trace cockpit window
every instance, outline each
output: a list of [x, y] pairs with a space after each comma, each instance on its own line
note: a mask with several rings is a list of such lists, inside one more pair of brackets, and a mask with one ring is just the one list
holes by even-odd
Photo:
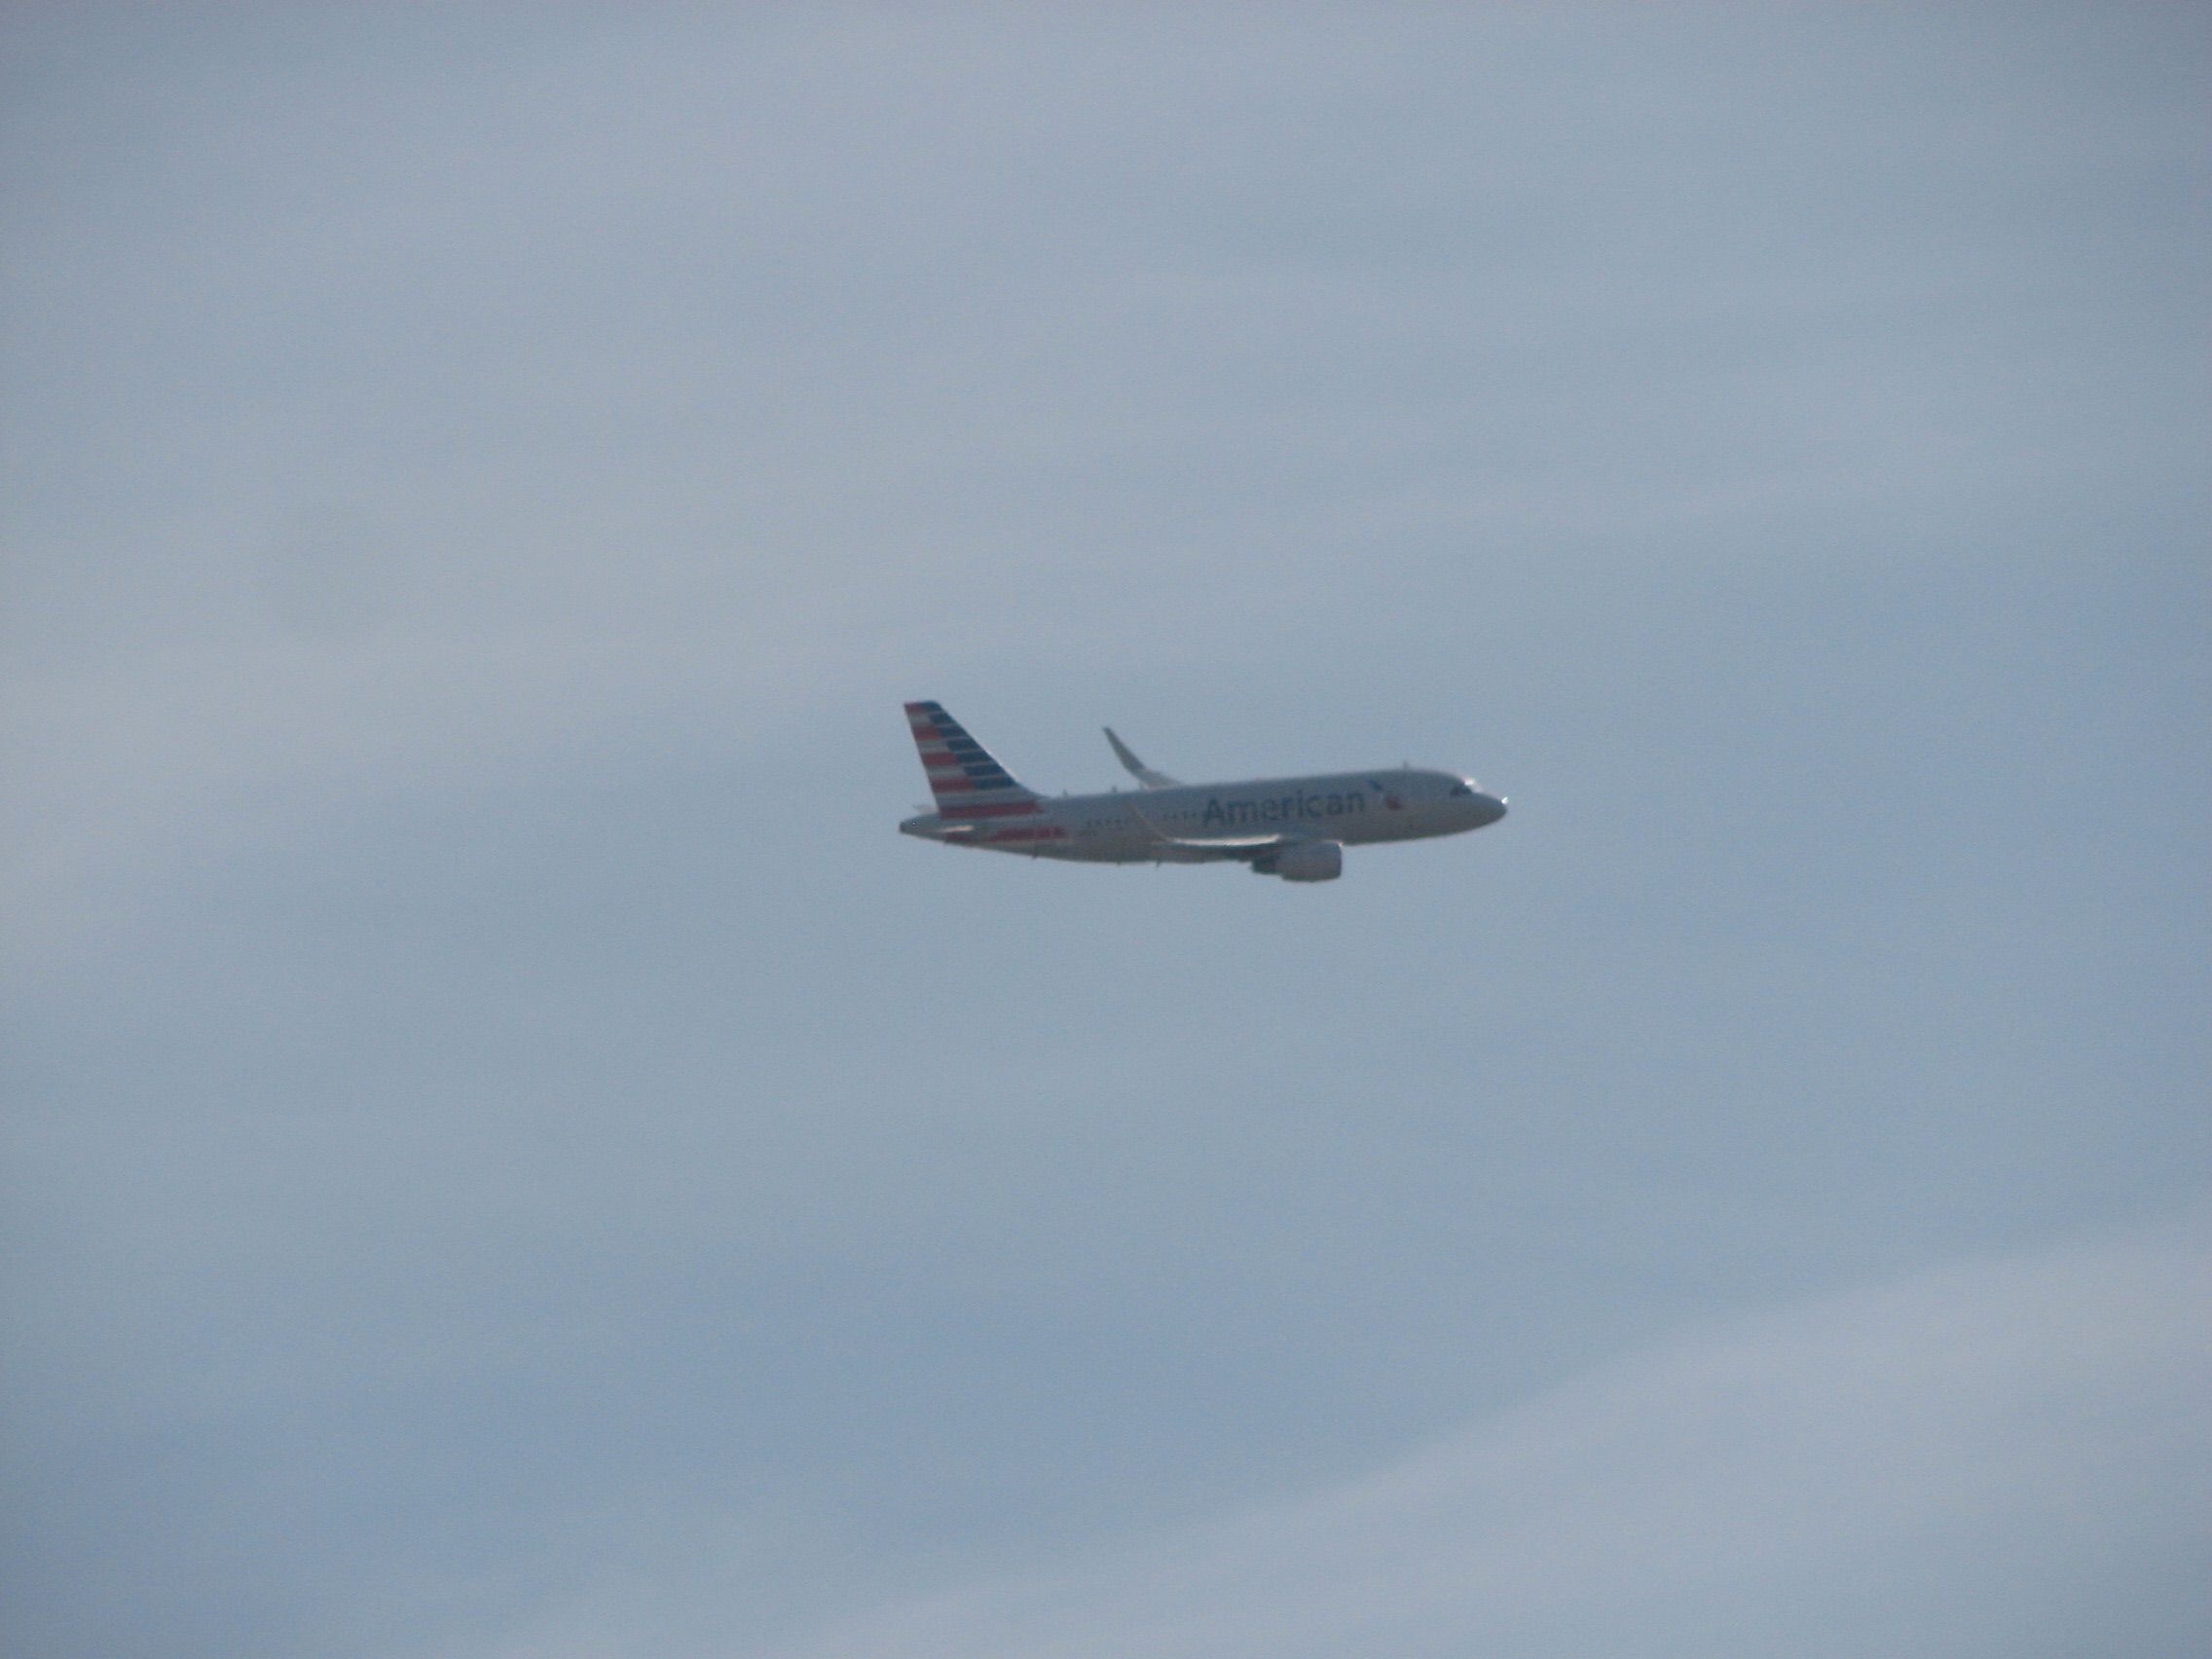
[[1471, 786], [1465, 782], [1459, 782], [1453, 785], [1448, 793], [1453, 796], [1471, 796], [1474, 792]]

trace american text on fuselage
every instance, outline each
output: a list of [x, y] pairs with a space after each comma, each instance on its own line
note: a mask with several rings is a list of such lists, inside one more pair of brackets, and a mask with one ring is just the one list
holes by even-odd
[[906, 704], [908, 721], [935, 797], [936, 810], [903, 822], [902, 832], [940, 842], [1081, 863], [1243, 863], [1254, 871], [1299, 882], [1331, 880], [1341, 873], [1344, 846], [1455, 834], [1493, 824], [1506, 815], [1505, 799], [1454, 773], [1411, 767], [1198, 786], [1181, 784], [1144, 765], [1109, 728], [1107, 738], [1142, 789], [1046, 798], [1023, 787], [938, 703]]

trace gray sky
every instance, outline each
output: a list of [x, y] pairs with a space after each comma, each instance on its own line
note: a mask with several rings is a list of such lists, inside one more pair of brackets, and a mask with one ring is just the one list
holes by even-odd
[[[2209, 27], [2199, 8], [937, 9], [113, 8], [13, 8], [0, 25], [0, 524], [8, 556], [5, 1458], [0, 1630], [11, 1651], [65, 1656], [1588, 1655], [2184, 1656], [2212, 1643], [2212, 1167], [2207, 1158], [2205, 682]], [[896, 704], [938, 696], [1037, 788], [1104, 788], [1108, 719], [1156, 766], [1198, 778], [1413, 760], [1476, 772], [1515, 815], [1475, 839], [1355, 853], [1334, 887], [966, 857], [894, 834], [924, 787]]]

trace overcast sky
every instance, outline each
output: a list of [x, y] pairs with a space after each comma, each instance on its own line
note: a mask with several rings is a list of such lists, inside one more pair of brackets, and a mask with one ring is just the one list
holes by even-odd
[[[2080, 7], [1027, 8], [11, 7], [0, 23], [0, 532], [5, 537], [6, 988], [0, 1646], [44, 1659], [767, 1659], [1408, 1654], [2181, 1659], [2212, 1649], [2212, 1205], [2206, 456], [2212, 452], [2212, 14]], [[1353, 852], [1336, 885], [992, 859], [897, 836], [925, 787], [897, 704], [939, 697], [1035, 788], [1108, 787], [1107, 720], [1155, 766], [1195, 779], [1415, 761], [1476, 774], [1514, 813], [1477, 837]]]

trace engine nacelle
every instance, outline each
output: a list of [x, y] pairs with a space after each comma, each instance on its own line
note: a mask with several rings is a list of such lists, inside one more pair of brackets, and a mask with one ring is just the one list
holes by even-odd
[[1317, 882], [1338, 879], [1343, 867], [1343, 848], [1341, 843], [1329, 840], [1300, 841], [1275, 855], [1271, 872], [1289, 882]]

